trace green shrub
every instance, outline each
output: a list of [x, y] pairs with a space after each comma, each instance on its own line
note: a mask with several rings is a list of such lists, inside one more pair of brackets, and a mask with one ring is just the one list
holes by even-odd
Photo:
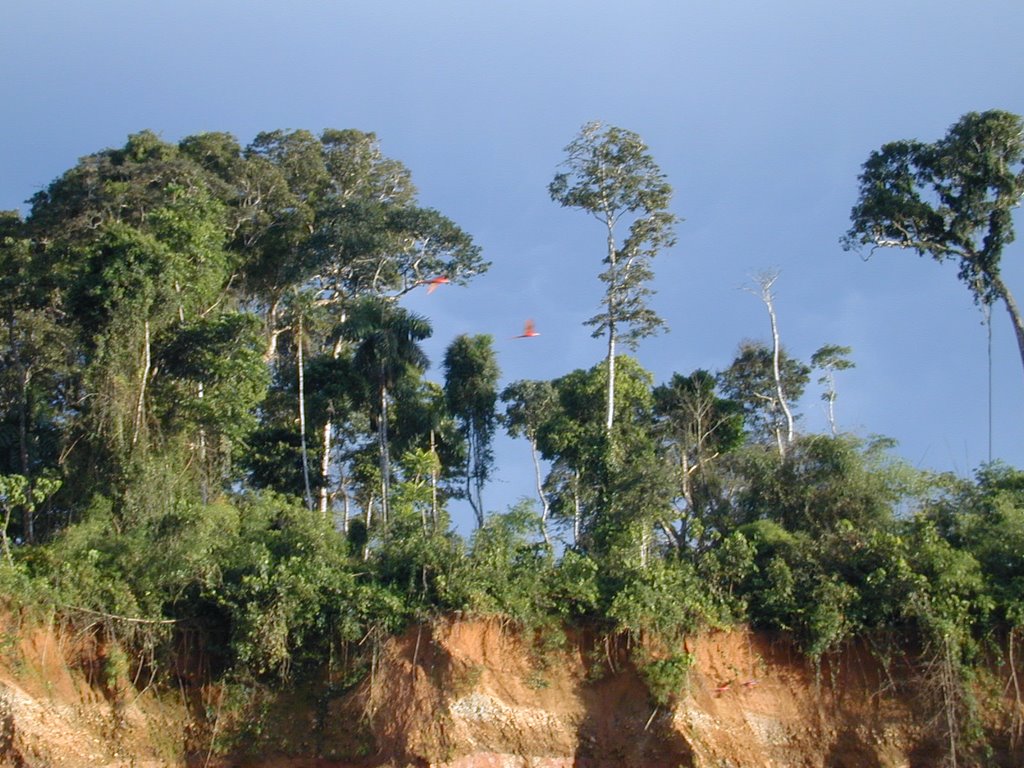
[[689, 673], [694, 661], [693, 655], [683, 651], [664, 658], [649, 659], [638, 664], [638, 670], [656, 704], [663, 706], [668, 706], [682, 690], [687, 683]]
[[610, 602], [607, 613], [616, 630], [636, 635], [648, 632], [667, 638], [675, 637], [684, 632], [691, 632], [711, 621], [715, 615], [714, 608], [692, 565], [684, 561], [656, 560], [644, 568], [628, 572]]

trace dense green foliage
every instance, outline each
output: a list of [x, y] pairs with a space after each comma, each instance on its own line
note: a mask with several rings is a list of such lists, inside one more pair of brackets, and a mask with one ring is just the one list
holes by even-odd
[[932, 256], [937, 262], [956, 261], [959, 279], [967, 285], [976, 302], [986, 305], [1002, 301], [1010, 315], [1021, 357], [1024, 364], [1024, 316], [1000, 273], [1003, 248], [1014, 241], [1013, 213], [1024, 196], [1024, 120], [1019, 116], [998, 109], [966, 114], [951, 126], [945, 137], [932, 143], [910, 140], [889, 142], [870, 155], [860, 177], [860, 196], [851, 213], [851, 227], [842, 240], [845, 248], [858, 249], [865, 247], [906, 249]]
[[[452, 611], [499, 616], [533, 627], [575, 622], [615, 636], [672, 638], [699, 628], [743, 622], [790, 632], [814, 659], [862, 637], [879, 647], [915, 648], [963, 676], [980, 654], [1019, 636], [1024, 619], [1024, 471], [987, 465], [971, 480], [915, 471], [892, 456], [890, 441], [839, 433], [830, 412], [831, 435], [799, 433], [781, 453], [777, 374], [796, 403], [817, 367], [830, 409], [851, 349], [826, 344], [807, 362], [782, 354], [776, 375], [769, 347], [749, 341], [725, 370], [678, 373], [659, 385], [635, 358], [621, 355], [549, 381], [517, 381], [499, 390], [499, 366], [489, 336], [459, 336], [447, 347], [443, 385], [425, 379], [430, 321], [403, 308], [400, 297], [438, 277], [462, 286], [488, 267], [468, 235], [440, 213], [418, 206], [408, 170], [381, 154], [372, 133], [265, 132], [244, 148], [227, 134], [201, 134], [170, 145], [149, 132], [131, 136], [124, 147], [91, 154], [33, 198], [30, 214], [0, 217], [3, 332], [0, 336], [0, 580], [8, 592], [110, 633], [157, 671], [183, 655], [206, 659], [203, 674], [285, 679], [329, 665], [357, 667], [358, 648], [413, 621]], [[594, 323], [611, 334], [632, 324], [638, 338], [653, 328], [641, 309], [647, 258], [671, 241], [667, 183], [652, 169], [648, 187], [624, 190], [617, 206], [630, 212], [637, 194], [656, 211], [657, 232], [636, 223], [622, 248], [611, 252], [608, 309]], [[505, 513], [485, 509], [483, 489], [495, 468], [491, 444], [498, 426], [529, 442], [537, 471], [537, 504], [527, 498]], [[637, 659], [658, 703], [666, 703], [686, 678], [688, 656]], [[559, 175], [551, 193], [564, 204], [592, 209], [601, 195]], [[449, 522], [449, 501], [469, 499], [478, 525], [466, 539]], [[963, 687], [943, 691], [946, 713], [970, 714]], [[606, 134], [649, 162], [634, 134]]]

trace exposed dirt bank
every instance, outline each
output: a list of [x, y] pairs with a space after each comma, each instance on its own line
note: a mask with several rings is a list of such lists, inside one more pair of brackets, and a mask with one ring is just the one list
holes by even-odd
[[[693, 659], [686, 685], [669, 706], [655, 706], [624, 644], [612, 646], [577, 636], [560, 643], [524, 636], [497, 621], [460, 620], [419, 627], [381, 645], [369, 675], [354, 689], [343, 693], [327, 681], [283, 695], [261, 690], [239, 700], [221, 688], [139, 691], [143, 681], [111, 678], [105, 651], [86, 634], [72, 635], [45, 627], [26, 627], [8, 616], [0, 649], [0, 768], [207, 766], [258, 768], [347, 768], [351, 766], [409, 766], [443, 768], [574, 768], [695, 766], [713, 768], [941, 766], [947, 746], [937, 701], [912, 667], [893, 663], [884, 668], [873, 656], [853, 648], [815, 670], [784, 639], [745, 631], [717, 632], [687, 639], [684, 649]], [[1012, 701], [996, 677], [990, 689], [980, 691], [995, 753], [984, 759], [987, 766], [1024, 765], [1024, 755], [997, 734], [1009, 731]], [[209, 747], [210, 740], [235, 748], [233, 757], [217, 757]]]

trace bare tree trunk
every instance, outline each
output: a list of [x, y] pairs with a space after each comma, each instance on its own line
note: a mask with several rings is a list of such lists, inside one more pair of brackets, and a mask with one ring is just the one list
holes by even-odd
[[[18, 429], [19, 459], [21, 472], [29, 484], [28, 493], [31, 497], [32, 489], [32, 482], [30, 472], [30, 461], [27, 436], [28, 430], [28, 413], [29, 409], [28, 392], [31, 375], [30, 369], [22, 363], [19, 363], [19, 385], [20, 391], [19, 400]], [[30, 544], [34, 543], [34, 515], [31, 505], [26, 505], [24, 516], [24, 534], [26, 542]]]
[[1011, 747], [1015, 750], [1020, 743], [1022, 735], [1024, 735], [1024, 719], [1022, 715], [1024, 711], [1024, 700], [1022, 694], [1017, 672], [1014, 648], [1018, 627], [1012, 627], [1009, 633], [1009, 661], [1010, 673], [1015, 695], [1015, 706], [1012, 720]]
[[1005, 304], [1013, 326], [1022, 362], [1024, 364], [1024, 318], [1022, 318], [1021, 312], [1013, 296], [1006, 285], [998, 275], [989, 275], [991, 281], [998, 295], [1001, 296]]
[[[322, 436], [322, 452], [320, 474], [319, 507], [321, 514], [327, 515], [330, 498], [330, 475], [334, 412], [332, 403], [328, 407], [327, 420], [324, 426]], [[340, 337], [334, 343], [332, 353], [333, 359], [337, 360], [340, 356], [343, 344]], [[347, 532], [348, 504], [348, 496], [344, 494], [345, 516], [344, 528]]]
[[438, 463], [436, 448], [435, 429], [430, 429], [430, 451], [433, 460], [431, 466], [430, 480], [431, 484], [431, 518], [432, 530], [436, 531], [439, 519], [438, 510], [438, 486], [439, 480], [437, 468]]
[[833, 437], [838, 436], [838, 431], [835, 416], [835, 410], [834, 405], [836, 397], [833, 384], [831, 382], [832, 378], [830, 374], [829, 379], [830, 379], [829, 390], [827, 400], [827, 416]]
[[608, 352], [607, 364], [608, 380], [607, 391], [606, 426], [606, 431], [610, 436], [612, 429], [614, 420], [615, 376], [615, 362], [616, 342], [614, 328], [613, 324], [609, 323]]
[[370, 532], [372, 529], [372, 525], [374, 501], [373, 495], [370, 494], [365, 507], [364, 513], [366, 528], [366, 543], [363, 548], [363, 559], [366, 560], [369, 556], [369, 546]]
[[2, 525], [0, 525], [0, 546], [4, 555], [8, 565], [13, 567], [13, 561], [7, 532], [10, 522], [12, 514], [12, 509], [10, 505], [4, 505], [4, 519]]
[[329, 485], [330, 465], [331, 461], [330, 456], [333, 426], [332, 420], [329, 417], [327, 421], [324, 425], [322, 435], [322, 451], [320, 471], [321, 481], [319, 492], [319, 512], [326, 516], [328, 512], [329, 502]]
[[475, 498], [473, 491], [475, 478], [473, 476], [475, 467], [476, 447], [472, 430], [467, 441], [468, 451], [466, 466], [466, 475], [465, 494], [476, 519], [478, 529], [482, 528], [485, 522], [480, 500]]
[[350, 498], [345, 477], [343, 464], [339, 469], [339, 484], [338, 482], [339, 491], [342, 501], [342, 521], [341, 528], [343, 532], [347, 534], [349, 532], [351, 512], [350, 503]]
[[[201, 500], [204, 505], [208, 503], [209, 497], [209, 482], [206, 459], [207, 455], [206, 444], [206, 431], [204, 426], [200, 426], [199, 435], [199, 464], [201, 480]], [[199, 382], [197, 390], [197, 399], [201, 401], [204, 397], [204, 386], [202, 382]]]
[[770, 319], [773, 344], [773, 374], [776, 386], [776, 395], [786, 420], [786, 434], [784, 443], [780, 434], [778, 439], [779, 443], [780, 455], [785, 456], [786, 450], [794, 438], [794, 419], [786, 398], [782, 382], [780, 365], [781, 347], [776, 316], [771, 289], [778, 276], [776, 272], [760, 276], [761, 297], [767, 309]]
[[381, 386], [380, 413], [380, 423], [378, 429], [380, 457], [381, 487], [382, 494], [381, 503], [381, 521], [386, 529], [389, 521], [390, 464], [388, 438], [388, 429], [387, 422], [388, 418], [387, 387]]
[[264, 353], [264, 361], [268, 363], [273, 360], [277, 353], [277, 348], [278, 338], [284, 329], [277, 327], [278, 310], [280, 305], [280, 299], [275, 299], [271, 304], [267, 311], [266, 317], [267, 333], [267, 346]]
[[612, 273], [608, 291], [608, 349], [607, 370], [608, 374], [606, 416], [606, 432], [610, 435], [612, 430], [614, 419], [616, 332], [615, 315], [616, 281], [618, 277], [614, 274], [616, 267], [616, 251], [613, 227], [613, 220], [607, 219], [608, 237], [607, 241], [608, 259]]
[[573, 489], [574, 512], [573, 517], [573, 525], [574, 545], [578, 546], [580, 541], [582, 517], [579, 490], [580, 479], [578, 470], [574, 470]]
[[958, 763], [957, 756], [960, 737], [960, 725], [958, 713], [958, 683], [952, 659], [953, 651], [949, 637], [944, 637], [943, 642], [943, 657], [940, 663], [940, 670], [944, 710], [947, 728], [947, 733], [949, 752], [948, 757], [951, 768], [957, 768]]
[[296, 340], [297, 351], [298, 402], [301, 448], [301, 453], [306, 507], [311, 511], [315, 508], [311, 492], [307, 446], [304, 387], [303, 324], [301, 314], [298, 319]]
[[675, 529], [664, 520], [659, 520], [658, 524], [676, 550], [681, 552], [683, 548], [683, 540], [680, 534], [674, 530]]
[[151, 367], [151, 353], [150, 330], [149, 320], [144, 321], [144, 365], [140, 380], [140, 388], [136, 406], [135, 421], [131, 444], [133, 448], [138, 442], [144, 419], [145, 398], [146, 388]]
[[535, 437], [531, 435], [529, 439], [531, 450], [531, 455], [535, 471], [535, 478], [538, 495], [542, 505], [542, 512], [540, 525], [542, 536], [547, 547], [551, 548], [551, 543], [547, 529], [547, 522], [550, 511], [550, 505], [543, 488], [541, 468], [538, 456], [537, 444]]
[[482, 454], [481, 437], [478, 430], [474, 428], [473, 432], [474, 454], [474, 466], [473, 470], [474, 476], [474, 486], [476, 497], [476, 505], [479, 510], [481, 525], [482, 526], [486, 516], [485, 507], [482, 500], [483, 476], [484, 467], [482, 466], [480, 458]]

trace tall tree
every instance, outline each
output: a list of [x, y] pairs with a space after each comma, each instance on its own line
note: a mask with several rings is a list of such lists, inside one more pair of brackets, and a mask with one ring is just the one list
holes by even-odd
[[716, 459], [740, 446], [743, 440], [743, 415], [740, 403], [717, 396], [715, 378], [708, 371], [696, 370], [689, 377], [674, 373], [669, 382], [654, 389], [655, 414], [658, 421], [658, 433], [662, 455], [674, 466], [681, 506], [679, 513], [680, 524], [678, 528], [665, 522], [663, 526], [673, 544], [680, 550], [692, 542], [700, 546], [701, 533], [707, 524], [701, 518], [707, 506], [714, 503], [715, 474], [711, 468]]
[[1024, 317], [1001, 275], [1000, 264], [1003, 248], [1014, 240], [1012, 213], [1024, 195], [1024, 122], [1020, 116], [997, 109], [979, 113], [967, 113], [956, 122], [942, 139], [930, 144], [910, 139], [888, 143], [870, 155], [861, 172], [859, 198], [851, 213], [852, 226], [841, 241], [847, 250], [865, 247], [910, 249], [939, 261], [956, 260], [959, 264], [959, 276], [978, 303], [988, 305], [1001, 300], [1007, 308], [1015, 332], [1021, 358], [1024, 364]]
[[[38, 473], [57, 466], [63, 448], [61, 424], [66, 418], [68, 399], [66, 395], [77, 363], [61, 311], [49, 299], [53, 283], [33, 254], [20, 213], [0, 211], [0, 447], [0, 476], [11, 474], [25, 478], [31, 493]], [[23, 506], [22, 527], [18, 535], [31, 544], [35, 537], [34, 507]]]
[[[74, 414], [66, 426], [76, 450], [67, 456], [85, 463], [87, 470], [74, 476], [115, 479], [151, 451], [167, 449], [166, 436], [150, 430], [165, 404], [153, 402], [154, 385], [172, 372], [155, 364], [162, 344], [172, 344], [175, 334], [203, 318], [213, 320], [226, 306], [236, 256], [226, 248], [228, 233], [226, 208], [210, 175], [191, 158], [147, 131], [130, 136], [124, 147], [90, 155], [34, 197], [25, 230], [32, 237], [34, 260], [51, 267], [48, 280], [54, 286], [51, 298], [75, 336], [72, 344], [81, 369]], [[186, 450], [203, 457], [202, 423], [199, 434], [185, 444]], [[189, 395], [198, 401], [204, 393], [198, 384]]]
[[[780, 398], [787, 398], [791, 403], [799, 400], [809, 379], [810, 367], [790, 357], [783, 347], [779, 349], [777, 365], [775, 351], [759, 342], [745, 341], [740, 346], [737, 356], [729, 367], [718, 374], [718, 382], [725, 396], [742, 404], [746, 425], [757, 439], [774, 440], [780, 454], [784, 456], [789, 423]], [[790, 417], [795, 418], [790, 410]]]
[[483, 528], [485, 520], [485, 510], [482, 500], [482, 489], [493, 467], [493, 452], [491, 447], [497, 420], [496, 404], [497, 398], [497, 385], [500, 374], [491, 335], [470, 336], [463, 334], [456, 337], [446, 350], [444, 361], [446, 399], [449, 411], [457, 420], [468, 447], [464, 472], [466, 486], [465, 494], [475, 514], [478, 528]]
[[588, 370], [576, 370], [552, 382], [558, 401], [538, 428], [538, 446], [543, 457], [553, 463], [546, 485], [551, 489], [552, 513], [572, 522], [575, 544], [599, 555], [619, 554], [642, 562], [646, 556], [655, 520], [672, 499], [663, 462], [657, 461], [651, 375], [631, 357], [622, 355], [617, 362], [621, 379], [616, 391], [618, 417], [612, 434], [606, 432], [599, 405], [606, 390], [607, 369], [602, 362]]
[[544, 487], [539, 456], [538, 434], [543, 424], [551, 418], [557, 405], [557, 396], [552, 382], [536, 380], [517, 380], [506, 387], [499, 396], [506, 405], [502, 420], [509, 435], [513, 437], [525, 436], [530, 445], [538, 496], [542, 506], [542, 511], [540, 523], [542, 535], [546, 544], [550, 545], [547, 523], [550, 515], [550, 502]]
[[[787, 448], [794, 440], [794, 418], [782, 375], [781, 364], [782, 348], [778, 326], [777, 314], [774, 303], [773, 287], [778, 277], [778, 272], [769, 271], [757, 276], [758, 292], [760, 297], [765, 306], [769, 316], [772, 341], [772, 374], [775, 385], [775, 402], [785, 418], [786, 430], [784, 440], [781, 431], [777, 431], [779, 452], [784, 455]], [[799, 395], [793, 397], [794, 401]]]
[[425, 370], [429, 362], [419, 343], [431, 336], [432, 328], [427, 320], [383, 299], [370, 297], [359, 301], [352, 309], [350, 319], [343, 327], [346, 338], [354, 342], [353, 366], [364, 375], [369, 386], [369, 403], [377, 424], [379, 457], [382, 523], [387, 524], [391, 471], [388, 430], [389, 406], [392, 391], [409, 369]]
[[[672, 190], [640, 136], [634, 132], [592, 121], [583, 126], [576, 138], [565, 147], [564, 171], [556, 174], [548, 189], [552, 199], [565, 207], [578, 208], [592, 215], [604, 225], [606, 234], [605, 270], [599, 276], [606, 285], [602, 311], [586, 322], [594, 327], [593, 337], [607, 336], [607, 380], [605, 430], [611, 434], [615, 411], [615, 374], [616, 348], [619, 340], [633, 350], [639, 340], [655, 333], [664, 326], [664, 322], [646, 303], [652, 291], [647, 285], [653, 275], [651, 261], [657, 254], [675, 244], [674, 226], [679, 219], [668, 210]], [[620, 244], [616, 228], [629, 221], [627, 233]]]
[[835, 382], [835, 372], [856, 367], [854, 363], [848, 357], [851, 352], [851, 347], [831, 344], [825, 344], [811, 355], [811, 364], [813, 368], [820, 370], [822, 374], [817, 381], [826, 388], [821, 397], [826, 403], [827, 415], [831, 431], [834, 437], [838, 434], [835, 412], [835, 401], [837, 397]]

